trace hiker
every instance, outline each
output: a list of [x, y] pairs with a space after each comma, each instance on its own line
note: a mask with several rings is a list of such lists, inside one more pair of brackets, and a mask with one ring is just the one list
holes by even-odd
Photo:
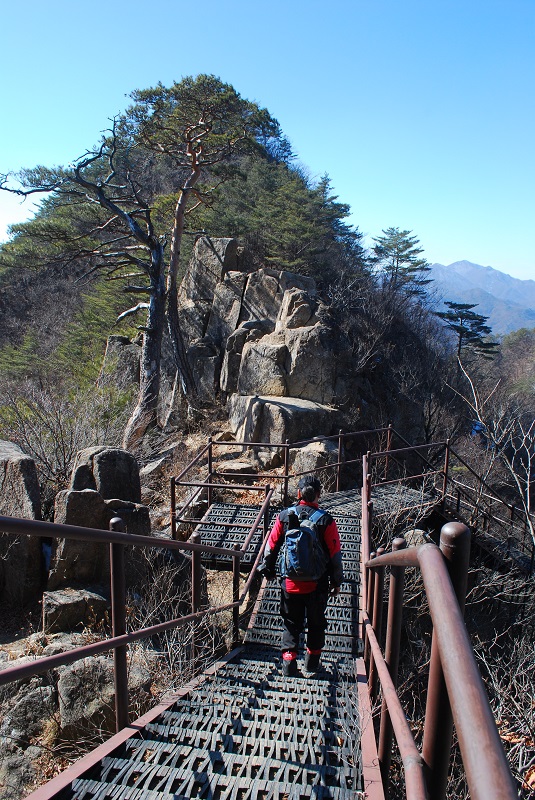
[[284, 627], [282, 639], [282, 666], [284, 676], [297, 676], [297, 653], [300, 635], [305, 627], [305, 614], [307, 621], [306, 653], [304, 667], [307, 672], [316, 672], [319, 668], [321, 653], [325, 643], [325, 632], [327, 625], [325, 614], [329, 597], [339, 594], [343, 576], [339, 532], [335, 521], [328, 513], [320, 509], [318, 503], [321, 492], [321, 484], [317, 478], [307, 475], [298, 482], [298, 503], [280, 513], [269, 535], [259, 572], [269, 580], [274, 579], [277, 571], [281, 579], [281, 592], [280, 611]]

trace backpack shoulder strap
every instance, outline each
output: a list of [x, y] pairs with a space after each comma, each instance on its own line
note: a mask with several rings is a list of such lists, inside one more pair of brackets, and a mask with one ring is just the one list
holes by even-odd
[[321, 509], [315, 509], [309, 518], [312, 522], [316, 524], [322, 521], [323, 527], [327, 527], [332, 520], [332, 518], [329, 513]]
[[[298, 507], [293, 506], [286, 509], [281, 513], [280, 517], [284, 527], [285, 531], [289, 530], [291, 528], [295, 527], [299, 527], [299, 518]], [[296, 517], [295, 518], [295, 522], [290, 521], [292, 516]]]

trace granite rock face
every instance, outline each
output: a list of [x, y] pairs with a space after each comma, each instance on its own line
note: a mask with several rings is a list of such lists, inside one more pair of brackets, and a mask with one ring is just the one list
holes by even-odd
[[320, 433], [330, 433], [338, 417], [337, 407], [345, 401], [346, 382], [342, 378], [348, 362], [347, 352], [326, 318], [326, 307], [318, 297], [314, 279], [273, 268], [254, 269], [243, 267], [234, 240], [216, 240], [198, 239], [194, 254], [179, 291], [179, 317], [183, 321], [182, 330], [201, 401], [210, 402], [220, 393], [228, 398], [232, 432], [240, 439], [251, 442], [292, 440]]
[[109, 448], [101, 446], [82, 450], [77, 455], [73, 469], [71, 481], [71, 489], [78, 491], [89, 489], [97, 491], [105, 499], [116, 498], [141, 503], [141, 489], [138, 464], [134, 456], [127, 451], [116, 448]]
[[[37, 536], [14, 536], [0, 533], [0, 598], [8, 603], [19, 607], [38, 596], [43, 579], [43, 571], [41, 541]], [[0, 441], [0, 515], [38, 521], [41, 517], [41, 510], [39, 486], [35, 462], [16, 445], [10, 442]]]
[[103, 621], [110, 604], [108, 600], [100, 594], [86, 589], [78, 590], [70, 588], [53, 592], [44, 592], [42, 609], [43, 619], [43, 632], [48, 633], [54, 633], [71, 631], [80, 626], [85, 626]]

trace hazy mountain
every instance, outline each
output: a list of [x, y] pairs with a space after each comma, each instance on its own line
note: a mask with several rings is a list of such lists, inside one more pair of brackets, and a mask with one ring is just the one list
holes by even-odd
[[436, 263], [432, 265], [430, 276], [435, 283], [430, 286], [437, 291], [438, 299], [466, 303], [474, 303], [478, 305], [475, 311], [489, 317], [488, 323], [496, 335], [508, 333], [523, 327], [530, 328], [535, 327], [535, 281], [516, 279], [491, 267], [478, 265], [467, 261], [458, 261], [447, 266]]

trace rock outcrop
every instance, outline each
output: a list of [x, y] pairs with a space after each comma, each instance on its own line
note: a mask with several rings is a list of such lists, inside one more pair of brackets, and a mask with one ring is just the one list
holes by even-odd
[[101, 446], [82, 450], [77, 455], [73, 468], [71, 482], [71, 489], [78, 491], [89, 489], [95, 490], [105, 499], [115, 498], [140, 503], [141, 499], [141, 489], [138, 464], [134, 456], [126, 450]]
[[[0, 599], [19, 607], [38, 595], [43, 579], [41, 540], [37, 537], [0, 535]], [[35, 462], [16, 445], [10, 442], [0, 441], [0, 515], [9, 516], [38, 521], [41, 517], [40, 493]]]
[[234, 239], [199, 239], [179, 292], [179, 312], [185, 344], [197, 382], [198, 395], [208, 403], [219, 393], [228, 398], [231, 428], [238, 439], [249, 442], [269, 442], [300, 439], [332, 431], [338, 420], [338, 408], [346, 401], [348, 352], [343, 339], [328, 320], [326, 307], [318, 297], [315, 283], [311, 278], [272, 268], [250, 269], [242, 266]]
[[[114, 448], [97, 447], [84, 450], [78, 453], [73, 470], [70, 489], [59, 492], [55, 498], [54, 523], [108, 530], [112, 517], [121, 516], [128, 533], [139, 535], [150, 535], [151, 528], [149, 509], [140, 503], [141, 495], [139, 469], [136, 459], [126, 451]], [[106, 544], [65, 539], [58, 539], [53, 541], [52, 554], [47, 585], [49, 591], [72, 586], [109, 585], [109, 548]]]

